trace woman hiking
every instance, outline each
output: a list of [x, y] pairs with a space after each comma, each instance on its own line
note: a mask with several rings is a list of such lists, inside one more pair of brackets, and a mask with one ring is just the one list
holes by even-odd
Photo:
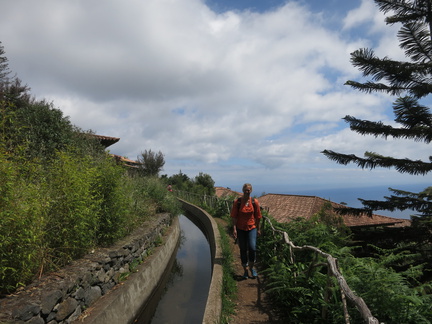
[[[250, 197], [252, 190], [252, 185], [248, 183], [244, 184], [242, 190], [244, 195], [234, 201], [231, 211], [231, 215], [233, 228], [233, 237], [237, 240], [239, 245], [241, 262], [244, 269], [243, 279], [251, 278], [254, 279], [257, 277], [257, 272], [255, 268], [256, 258], [256, 244], [257, 236], [261, 235], [260, 226], [260, 221], [262, 217], [258, 200]], [[250, 277], [248, 271], [250, 269]]]

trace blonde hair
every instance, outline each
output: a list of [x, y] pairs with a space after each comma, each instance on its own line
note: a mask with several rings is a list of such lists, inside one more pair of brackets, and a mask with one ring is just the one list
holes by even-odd
[[250, 187], [250, 188], [252, 192], [252, 185], [249, 183], [245, 183], [242, 188], [243, 191], [246, 187]]

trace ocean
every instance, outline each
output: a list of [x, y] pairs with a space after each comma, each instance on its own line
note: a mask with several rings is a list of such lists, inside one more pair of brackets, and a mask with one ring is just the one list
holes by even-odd
[[[254, 189], [254, 194], [259, 197], [264, 193], [301, 195], [316, 196], [338, 203], [345, 203], [350, 207], [362, 207], [362, 205], [358, 198], [369, 200], [384, 200], [384, 196], [389, 196], [392, 194], [388, 189], [389, 186], [375, 186], [371, 187], [349, 188], [317, 189], [298, 190], [275, 188], [271, 191], [262, 192], [259, 187], [258, 184]], [[374, 213], [380, 215], [408, 219], [413, 215], [417, 213], [410, 210], [392, 212], [384, 210], [379, 210]], [[424, 184], [413, 184], [409, 185], [390, 186], [393, 188], [411, 192], [421, 192], [428, 186]]]

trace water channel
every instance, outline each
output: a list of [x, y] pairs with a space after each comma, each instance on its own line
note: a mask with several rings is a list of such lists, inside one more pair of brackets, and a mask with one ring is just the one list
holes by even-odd
[[192, 221], [193, 215], [180, 215], [179, 220], [181, 231], [181, 237], [180, 242], [175, 259], [173, 258], [172, 266], [165, 277], [165, 281], [159, 289], [159, 293], [155, 294], [154, 306], [148, 304], [142, 315], [136, 322], [140, 324], [193, 323], [201, 323], [203, 318], [211, 279], [212, 265], [210, 247], [208, 242], [205, 236], [198, 226]]

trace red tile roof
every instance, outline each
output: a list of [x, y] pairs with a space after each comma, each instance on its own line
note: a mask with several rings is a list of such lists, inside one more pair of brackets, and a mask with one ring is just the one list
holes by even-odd
[[[299, 217], [302, 217], [308, 219], [320, 211], [324, 204], [328, 202], [334, 207], [339, 208], [343, 208], [346, 206], [315, 196], [277, 194], [267, 194], [258, 198], [260, 205], [269, 210], [269, 214], [279, 222], [288, 222]], [[409, 226], [411, 222], [406, 219], [401, 219], [378, 215], [375, 214], [371, 217], [364, 215], [360, 216], [348, 215], [341, 216], [346, 226], [351, 227], [382, 226]]]
[[239, 197], [243, 194], [232, 190], [228, 188], [220, 187], [215, 187], [215, 194], [218, 198], [233, 197]]
[[111, 154], [116, 160], [118, 163], [122, 163], [124, 165], [128, 167], [137, 168], [138, 168], [141, 163], [138, 162], [119, 155]]
[[91, 134], [87, 134], [85, 135], [93, 137], [99, 140], [101, 144], [102, 145], [106, 148], [116, 143], [121, 139], [119, 138], [113, 137], [101, 135]]

